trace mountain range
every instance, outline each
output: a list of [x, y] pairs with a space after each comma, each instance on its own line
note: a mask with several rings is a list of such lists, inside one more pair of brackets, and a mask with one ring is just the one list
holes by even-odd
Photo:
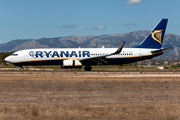
[[[150, 31], [146, 30], [142, 30], [144, 31], [137, 31], [129, 32], [122, 34], [111, 34], [107, 35], [89, 36], [75, 36], [59, 37], [51, 38], [31, 39], [19, 39], [10, 41], [6, 43], [0, 44], [0, 52], [9, 52], [21, 50], [25, 49], [40, 48], [80, 48], [78, 47], [87, 48], [99, 48], [103, 46], [107, 48], [118, 48], [121, 44], [121, 43], [125, 41], [125, 46], [123, 47], [126, 47], [138, 44], [139, 43], [144, 40], [147, 35], [148, 35]], [[180, 35], [177, 35], [168, 33], [166, 34], [165, 35], [163, 45], [164, 48], [173, 46], [175, 48], [165, 51], [165, 53], [164, 54], [158, 57], [155, 58], [157, 59], [165, 59], [169, 60], [174, 59], [172, 60], [180, 59], [180, 55], [179, 57], [180, 51]]]

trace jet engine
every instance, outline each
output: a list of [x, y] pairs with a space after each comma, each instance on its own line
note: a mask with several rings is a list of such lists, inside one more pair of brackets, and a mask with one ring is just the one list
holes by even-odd
[[82, 67], [81, 61], [80, 63], [79, 60], [64, 60], [63, 63], [62, 67], [65, 68], [71, 67], [72, 68], [78, 67]]

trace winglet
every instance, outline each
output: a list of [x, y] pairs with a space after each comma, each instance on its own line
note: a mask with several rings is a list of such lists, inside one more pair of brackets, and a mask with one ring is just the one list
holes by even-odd
[[118, 48], [116, 52], [112, 53], [111, 55], [117, 54], [121, 52], [123, 47], [125, 43], [124, 41], [119, 48]]

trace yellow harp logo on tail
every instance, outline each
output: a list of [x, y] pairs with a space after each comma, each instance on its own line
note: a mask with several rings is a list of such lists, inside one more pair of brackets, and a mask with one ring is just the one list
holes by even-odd
[[153, 39], [161, 44], [163, 44], [161, 42], [162, 30], [154, 30], [156, 31], [150, 33], [153, 35], [151, 35]]

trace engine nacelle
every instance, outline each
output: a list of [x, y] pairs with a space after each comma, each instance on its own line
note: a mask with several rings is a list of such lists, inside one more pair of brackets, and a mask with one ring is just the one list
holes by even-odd
[[65, 68], [68, 67], [72, 67], [70, 68], [78, 67], [82, 67], [81, 61], [80, 63], [79, 60], [64, 60], [63, 62], [63, 66], [61, 66]]

